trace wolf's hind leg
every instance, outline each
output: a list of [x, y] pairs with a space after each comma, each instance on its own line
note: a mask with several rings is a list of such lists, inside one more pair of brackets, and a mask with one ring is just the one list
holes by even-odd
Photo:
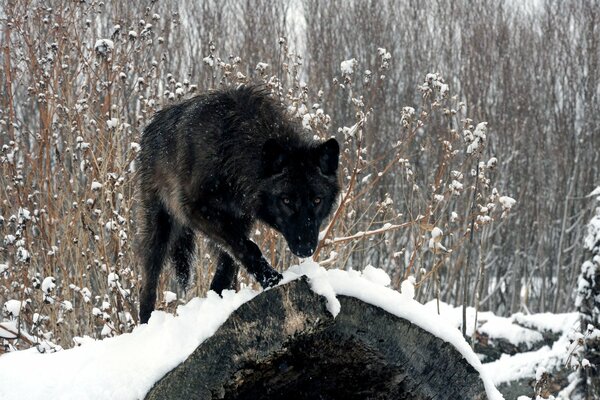
[[220, 251], [218, 258], [218, 261], [215, 274], [209, 289], [221, 295], [222, 291], [228, 289], [235, 289], [237, 282], [238, 267], [230, 255], [225, 252]]
[[185, 289], [189, 282], [193, 266], [192, 264], [194, 259], [196, 246], [195, 239], [195, 233], [190, 227], [178, 225], [173, 231], [170, 252], [170, 258], [176, 273], [177, 279], [181, 287]]
[[172, 218], [159, 202], [152, 202], [144, 207], [142, 218], [143, 227], [141, 233], [138, 252], [141, 256], [144, 277], [140, 291], [140, 323], [147, 323], [155, 306], [157, 285], [160, 273], [166, 258], [172, 226]]

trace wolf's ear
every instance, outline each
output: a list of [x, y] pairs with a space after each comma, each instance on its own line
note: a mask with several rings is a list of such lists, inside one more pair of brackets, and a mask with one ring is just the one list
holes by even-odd
[[324, 175], [334, 175], [337, 171], [339, 159], [339, 154], [340, 148], [336, 138], [332, 138], [319, 145], [317, 149], [318, 153], [318, 159], [319, 167], [321, 171]]
[[263, 171], [266, 176], [272, 176], [281, 173], [283, 170], [287, 161], [287, 156], [284, 149], [275, 139], [271, 138], [266, 141], [263, 147], [262, 153], [262, 157]]

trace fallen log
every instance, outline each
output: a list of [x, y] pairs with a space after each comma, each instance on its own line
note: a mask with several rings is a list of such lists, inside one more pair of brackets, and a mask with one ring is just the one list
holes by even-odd
[[239, 307], [219, 329], [216, 333], [205, 341], [183, 362], [158, 381], [147, 395], [146, 399], [354, 399], [486, 399], [484, 385], [478, 373], [452, 345], [408, 321], [352, 297], [338, 296], [342, 310], [335, 318], [327, 311], [325, 298], [312, 291], [306, 277], [265, 292]]

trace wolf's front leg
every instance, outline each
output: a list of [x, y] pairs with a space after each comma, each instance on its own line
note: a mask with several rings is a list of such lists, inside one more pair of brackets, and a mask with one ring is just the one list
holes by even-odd
[[256, 244], [247, 238], [240, 239], [240, 245], [236, 245], [232, 246], [232, 255], [238, 259], [242, 263], [249, 273], [251, 273], [263, 288], [273, 287], [284, 277], [272, 267], [262, 254], [262, 253]]
[[[216, 292], [220, 295], [224, 289], [235, 289], [236, 285], [238, 268], [232, 257], [227, 252], [221, 251], [219, 255], [216, 271], [210, 286], [210, 289]], [[281, 280], [281, 275], [269, 265], [262, 255], [258, 267], [251, 267], [246, 269], [249, 271], [256, 271], [253, 274], [255, 278], [261, 285], [264, 288], [273, 286]]]
[[[283, 277], [280, 273], [273, 269], [256, 244], [246, 237], [252, 225], [252, 220], [241, 220], [228, 215], [222, 210], [216, 210], [210, 207], [195, 207], [190, 214], [190, 220], [196, 228], [200, 230], [233, 259], [237, 261], [265, 288], [276, 285]], [[222, 290], [230, 285], [231, 268], [234, 264], [225, 257], [221, 257], [219, 267], [222, 271], [217, 271], [217, 275], [211, 288]], [[221, 275], [225, 274], [225, 280]]]

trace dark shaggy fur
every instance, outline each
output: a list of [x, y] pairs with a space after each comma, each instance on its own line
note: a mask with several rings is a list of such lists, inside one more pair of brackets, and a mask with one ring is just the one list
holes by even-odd
[[339, 190], [337, 176], [339, 146], [335, 138], [322, 143], [310, 139], [285, 117], [280, 105], [265, 91], [251, 86], [238, 89], [205, 94], [159, 111], [144, 131], [138, 162], [141, 231], [138, 251], [143, 265], [144, 277], [140, 294], [140, 321], [147, 322], [154, 307], [159, 274], [167, 259], [171, 260], [181, 284], [185, 286], [189, 279], [196, 232], [201, 232], [212, 240], [218, 253], [217, 271], [210, 287], [218, 293], [235, 285], [238, 263], [244, 266], [264, 288], [278, 283], [282, 276], [270, 266], [255, 243], [247, 237], [255, 219], [262, 220], [283, 234], [292, 252], [301, 257], [311, 256], [317, 246], [319, 226], [331, 211]]

